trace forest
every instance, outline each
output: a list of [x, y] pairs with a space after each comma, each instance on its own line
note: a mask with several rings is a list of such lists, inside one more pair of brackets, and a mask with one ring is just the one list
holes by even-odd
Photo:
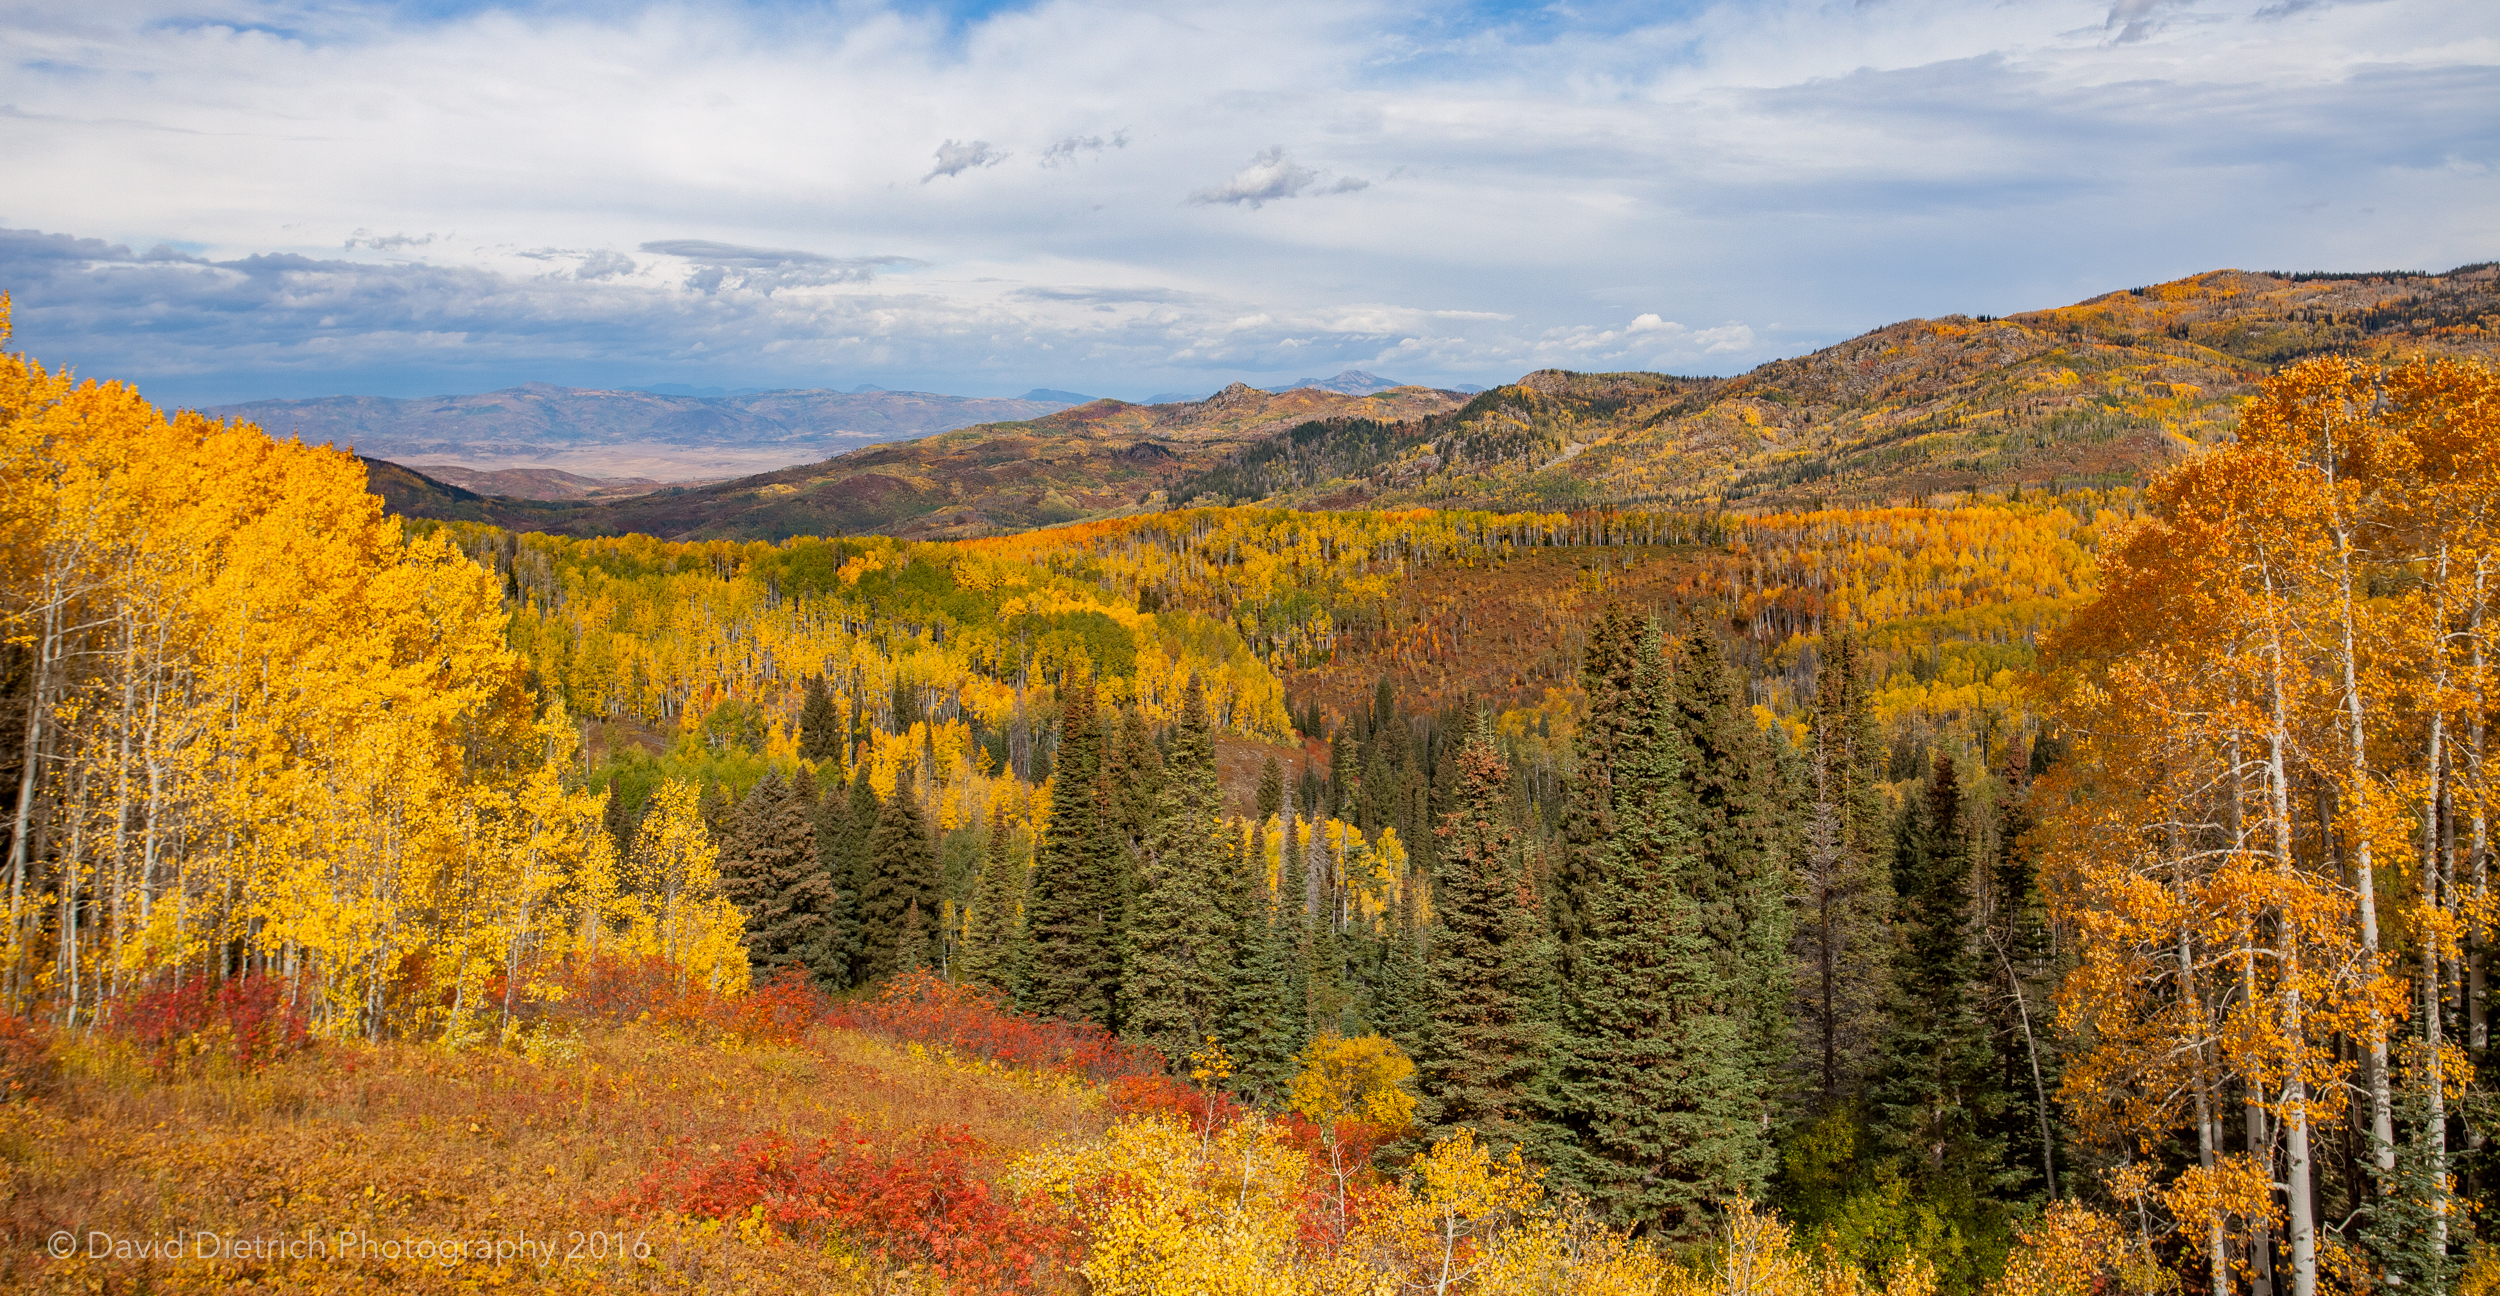
[[[1764, 1296], [2492, 1292], [2489, 1045], [2491, 596], [2500, 508], [2500, 373], [2477, 361], [2304, 359], [2263, 382], [2230, 433], [2140, 484], [1782, 513], [1175, 508], [979, 540], [568, 538], [390, 516], [353, 456], [178, 412], [12, 353], [0, 365], [0, 642], [9, 905], [0, 973], [0, 1276], [23, 1290], [343, 1290], [1760, 1293]], [[552, 1228], [573, 1250], [540, 1261], [510, 1240]]]

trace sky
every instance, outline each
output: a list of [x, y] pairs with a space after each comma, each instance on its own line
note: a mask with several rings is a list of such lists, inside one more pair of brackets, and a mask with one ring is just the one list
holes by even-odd
[[688, 5], [0, 0], [0, 286], [15, 297], [15, 348], [178, 405], [335, 394], [418, 396], [518, 385], [885, 388], [1012, 396], [1035, 386], [1129, 399], [1367, 370], [1401, 381], [1492, 385], [1541, 367], [1730, 374], [1912, 316], [2015, 313], [2212, 269], [2442, 270], [2500, 255], [2500, 7], [2487, 0], [1914, 0], [1434, 5], [1356, 0]]

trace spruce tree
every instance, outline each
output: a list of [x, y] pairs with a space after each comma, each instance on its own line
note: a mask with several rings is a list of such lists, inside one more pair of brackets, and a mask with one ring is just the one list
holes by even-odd
[[1426, 883], [1420, 871], [1412, 871], [1397, 884], [1395, 900], [1390, 910], [1372, 1017], [1374, 1027], [1410, 1058], [1421, 1055], [1430, 1024], [1429, 979], [1421, 943], [1417, 895]]
[[1113, 1025], [1121, 963], [1117, 908], [1123, 901], [1121, 846], [1104, 802], [1103, 738], [1090, 685], [1070, 680], [1062, 688], [1060, 743], [1051, 784], [1051, 810], [1046, 831], [1036, 849], [1027, 905], [1027, 929], [1030, 951], [1026, 1006], [1037, 1013]]
[[1759, 1118], [1758, 1086], [1747, 1077], [1744, 1004], [1710, 931], [1708, 857], [1690, 776], [1697, 756], [1686, 738], [1660, 634], [1653, 623], [1644, 637], [1613, 767], [1612, 837], [1584, 880], [1583, 929], [1576, 976], [1562, 988], [1562, 1031], [1544, 1098], [1554, 1131], [1547, 1139], [1558, 1172], [1614, 1222], [1681, 1239], [1703, 1228], [1710, 1204], [1730, 1196], [1757, 1196], [1770, 1164]]
[[1794, 931], [1785, 854], [1790, 833], [1778, 767], [1768, 739], [1747, 708], [1715, 634], [1703, 626], [1685, 637], [1675, 661], [1674, 717], [1693, 756], [1681, 777], [1694, 809], [1701, 847], [1701, 867], [1694, 893], [1720, 981], [1732, 991], [1740, 1017], [1746, 1094], [1758, 1116], [1771, 1116], [1774, 1086], [1788, 1057], [1793, 1028], [1789, 1013], [1795, 987], [1788, 947]]
[[898, 780], [893, 795], [882, 804], [865, 850], [873, 870], [861, 903], [861, 945], [867, 980], [888, 978], [905, 967], [906, 916], [918, 914], [919, 956], [924, 964], [928, 961], [932, 942], [928, 915], [937, 911], [940, 892], [937, 857], [927, 827], [909, 782]]
[[863, 905], [874, 871], [867, 844], [883, 807], [870, 782], [869, 773], [864, 764], [856, 773], [849, 791], [839, 844], [839, 864], [834, 873], [838, 880], [847, 874], [855, 913], [864, 917]]
[[1516, 1146], [1525, 1132], [1531, 1082], [1542, 1062], [1546, 1034], [1535, 1018], [1543, 919], [1524, 875], [1524, 857], [1508, 812], [1509, 771], [1494, 748], [1490, 716], [1479, 710], [1463, 751], [1457, 799], [1440, 828], [1443, 868], [1433, 936], [1432, 1031], [1418, 1070], [1428, 1119], [1437, 1134], [1468, 1125], [1496, 1146]]
[[1984, 1131], [2006, 1106], [1984, 1009], [1987, 979], [1974, 947], [1971, 846], [1953, 757], [1938, 753], [1924, 794], [1905, 805], [1898, 828], [1894, 872], [1902, 928], [1877, 1076], [1868, 1089], [1870, 1141], [1936, 1196], [1963, 1203], [1993, 1198], [2003, 1157], [2002, 1145]]
[[1013, 996], [1021, 979], [1019, 950], [1022, 943], [1025, 870], [1013, 847], [1011, 826], [1003, 803], [991, 815], [985, 852], [966, 917], [959, 968], [961, 979], [1005, 989]]
[[1629, 705], [1635, 649], [1631, 625], [1618, 608], [1610, 606], [1592, 627], [1583, 655], [1582, 680], [1590, 708], [1574, 739], [1575, 770], [1566, 793], [1553, 872], [1545, 899], [1556, 948], [1556, 975], [1566, 984], [1577, 976], [1577, 952], [1585, 924], [1583, 912], [1586, 881], [1606, 849], [1612, 830], [1612, 769]]
[[1185, 689], [1182, 711], [1162, 773], [1159, 805], [1144, 853], [1122, 987], [1124, 1034], [1161, 1051], [1177, 1073], [1185, 1070], [1190, 1053], [1222, 1029], [1234, 966], [1231, 892], [1236, 881], [1223, 866], [1224, 844], [1212, 740], [1203, 689], [1194, 674]]
[[1130, 706], [1111, 719], [1114, 732], [1106, 735], [1104, 764], [1110, 811], [1126, 846], [1133, 851], [1143, 851], [1159, 817], [1166, 762], [1137, 709]]
[[835, 777], [839, 775], [843, 725], [822, 676], [812, 676], [807, 681], [798, 720], [798, 747], [800, 756], [811, 762], [832, 763]]
[[2054, 1017], [2055, 965], [2046, 912], [2026, 837], [2032, 825], [2023, 746], [2017, 741], [2009, 749], [2003, 790], [1996, 807], [1995, 857], [1990, 869], [1991, 904], [1986, 926], [1992, 997], [1997, 1007], [1993, 1024], [1999, 1088], [2008, 1096], [2003, 1111], [1982, 1129], [2005, 1148], [2004, 1193], [2013, 1198], [2038, 1201], [2059, 1195], [2056, 1107], [2052, 1098], [2063, 1077]]
[[1799, 792], [1807, 807], [1796, 876], [1795, 934], [1792, 943], [1796, 964], [1798, 1047], [1805, 1085], [1826, 1109], [1855, 1098], [1875, 1063], [1890, 967], [1888, 926], [1894, 903], [1882, 778], [1885, 755], [1875, 729], [1863, 653], [1855, 637], [1844, 633], [1829, 643], [1817, 679], [1807, 783]]
[[833, 896], [827, 914], [824, 954], [827, 966], [838, 966], [837, 984], [855, 984], [860, 972], [858, 933], [860, 892], [851, 867], [851, 804], [846, 790], [837, 782], [818, 799], [812, 815], [815, 858]]
[[791, 966], [803, 967], [818, 985], [837, 985], [846, 968], [835, 959], [828, 925], [839, 900], [817, 863], [813, 829], [795, 789], [781, 775], [767, 774], [728, 819], [731, 829], [721, 856], [723, 891], [745, 914], [745, 939], [751, 964], [761, 980]]
[[1224, 1043], [1235, 1062], [1234, 1090], [1255, 1101], [1272, 1104], [1282, 1097], [1294, 1073], [1295, 1059], [1304, 1042], [1296, 1026], [1302, 1014], [1291, 998], [1293, 944], [1279, 918], [1262, 846], [1263, 830], [1255, 825], [1235, 856], [1236, 967], [1230, 982]]
[[1263, 827], [1269, 819], [1280, 812], [1284, 795], [1284, 782], [1282, 768], [1274, 756], [1270, 755], [1264, 762], [1255, 802], [1255, 823]]

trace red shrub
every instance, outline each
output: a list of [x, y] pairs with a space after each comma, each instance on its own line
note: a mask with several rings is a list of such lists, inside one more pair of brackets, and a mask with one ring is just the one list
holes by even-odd
[[59, 1081], [59, 1066], [51, 1051], [51, 1035], [48, 1028], [31, 1020], [0, 1013], [0, 1101], [13, 1101], [49, 1093]]
[[936, 1045], [957, 1053], [1016, 1066], [1063, 1071], [1101, 1083], [1120, 1077], [1152, 1075], [1162, 1071], [1160, 1054], [1126, 1043], [1092, 1023], [1035, 1017], [1017, 1013], [988, 988], [948, 983], [924, 970], [899, 975], [881, 987], [877, 998], [839, 1006], [827, 1017], [831, 1024], [892, 1039]]
[[[823, 999], [809, 986], [804, 971], [789, 967], [773, 980], [742, 995], [723, 995], [688, 980], [679, 966], [656, 959], [629, 959], [603, 955], [568, 963], [550, 978], [560, 993], [546, 1002], [530, 1004], [524, 1016], [533, 1020], [614, 1023], [640, 1020], [699, 1039], [725, 1038], [750, 1043], [792, 1044], [823, 1014]], [[489, 993], [499, 999], [499, 985]]]
[[835, 1137], [801, 1147], [779, 1133], [758, 1134], [722, 1158], [701, 1165], [675, 1158], [649, 1174], [639, 1190], [616, 1205], [628, 1210], [669, 1210], [726, 1221], [746, 1218], [758, 1207], [775, 1227], [803, 1236], [834, 1232], [886, 1265], [924, 1265], [957, 1291], [984, 1292], [1042, 1290], [1052, 1270], [1078, 1254], [1073, 1231], [1059, 1209], [1046, 1198], [1020, 1199], [999, 1189], [988, 1176], [996, 1160], [979, 1140], [961, 1128], [925, 1128], [881, 1146], [845, 1122]]
[[1183, 1121], [1202, 1136], [1233, 1125], [1247, 1115], [1249, 1110], [1225, 1093], [1203, 1090], [1170, 1075], [1126, 1075], [1111, 1083], [1110, 1104], [1115, 1115], [1165, 1114]]
[[224, 1052], [249, 1071], [309, 1044], [308, 1024], [302, 1013], [287, 1001], [286, 987], [278, 977], [258, 973], [212, 985], [202, 977], [146, 991], [120, 1003], [112, 1018], [114, 1031], [151, 1052], [156, 1068], [162, 1072], [213, 1053]]

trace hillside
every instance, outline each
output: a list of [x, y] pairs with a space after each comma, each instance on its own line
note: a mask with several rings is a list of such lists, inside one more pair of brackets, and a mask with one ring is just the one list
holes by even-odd
[[2228, 437], [2239, 401], [2280, 364], [2324, 351], [2390, 358], [2417, 353], [2492, 356], [2500, 338], [2500, 268], [2486, 264], [2439, 275], [2274, 275], [2225, 270], [2005, 318], [1955, 316], [1893, 324], [1836, 346], [1720, 381], [1540, 370], [1443, 418], [1395, 428], [1304, 427], [1178, 483], [1173, 495], [1319, 506], [1578, 507], [1736, 505], [1749, 509], [1881, 503], [1985, 487], [2130, 484], [2185, 449]]
[[1262, 503], [1301, 508], [1397, 507], [1532, 508], [1643, 507], [1776, 509], [1890, 504], [1981, 488], [2131, 485], [2184, 449], [2228, 437], [2238, 401], [2279, 364], [2313, 353], [2493, 355], [2500, 308], [2500, 268], [2482, 264], [2439, 275], [2277, 275], [2225, 270], [2014, 316], [1902, 321], [1814, 353], [1724, 379], [1542, 371], [1476, 396], [1411, 387], [1355, 396], [1307, 386], [1272, 394], [1238, 384], [1202, 401], [1144, 407], [1106, 400], [1026, 420], [969, 427], [714, 485], [565, 509], [477, 500], [445, 502], [377, 484], [404, 512], [585, 536], [640, 532], [678, 539], [881, 533], [928, 540], [993, 534], [1180, 503]]
[[474, 470], [553, 469], [602, 477], [645, 477], [662, 481], [719, 480], [815, 460], [866, 444], [920, 436], [983, 423], [1031, 418], [1067, 407], [1066, 401], [980, 398], [892, 391], [783, 390], [708, 396], [572, 388], [534, 383], [481, 394], [406, 399], [350, 396], [257, 402], [211, 409], [207, 414], [255, 422], [276, 435], [340, 444], [395, 462], [456, 464]]
[[375, 487], [401, 511], [417, 516], [493, 522], [514, 528], [582, 536], [640, 533], [675, 539], [778, 539], [794, 535], [882, 534], [927, 539], [993, 534], [1153, 507], [1172, 479], [1285, 429], [1323, 417], [1405, 423], [1455, 407], [1461, 396], [1414, 386], [1360, 397], [1307, 388], [1269, 394], [1237, 384], [1202, 401], [1149, 407], [1105, 400], [1024, 422], [993, 423], [898, 444], [873, 446], [815, 463], [704, 487], [671, 490], [589, 507], [553, 508], [524, 501], [449, 501], [439, 506], [391, 484]]

